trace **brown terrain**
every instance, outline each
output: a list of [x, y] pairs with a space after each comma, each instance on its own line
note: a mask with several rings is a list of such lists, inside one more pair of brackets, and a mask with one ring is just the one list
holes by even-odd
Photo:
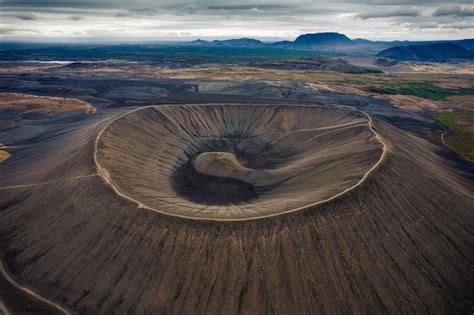
[[[6, 187], [10, 173], [20, 175], [19, 168], [30, 173], [29, 180], [43, 184], [5, 189], [1, 193], [0, 227], [6, 259], [14, 274], [50, 297], [67, 305], [79, 313], [219, 313], [223, 306], [230, 313], [298, 312], [303, 313], [319, 312], [392, 313], [467, 311], [472, 308], [473, 270], [472, 204], [474, 200], [472, 187], [455, 169], [453, 164], [436, 153], [438, 148], [427, 141], [379, 121], [374, 121], [374, 127], [390, 148], [386, 157], [362, 184], [333, 200], [297, 212], [265, 219], [239, 222], [199, 221], [164, 215], [143, 208], [121, 196], [96, 173], [93, 156], [94, 143], [103, 123], [57, 135], [54, 143], [60, 150], [47, 146], [40, 150], [44, 160], [16, 160], [3, 168], [2, 186]], [[143, 148], [137, 143], [122, 157], [132, 162]], [[144, 170], [140, 177], [129, 172], [129, 180], [140, 185], [152, 174]], [[124, 118], [117, 122], [132, 123], [142, 111], [136, 111], [129, 122]], [[334, 137], [335, 143], [347, 138], [343, 133]], [[122, 153], [107, 151], [111, 159]], [[147, 191], [138, 187], [137, 191], [146, 195]], [[125, 131], [123, 137], [134, 136]], [[159, 157], [149, 163], [159, 163]], [[169, 149], [176, 150], [171, 141]]]
[[414, 96], [406, 95], [378, 95], [373, 97], [377, 99], [384, 100], [388, 101], [395, 106], [404, 110], [416, 112], [421, 112], [429, 110], [432, 111], [437, 111], [448, 108], [454, 107], [448, 103], [439, 102], [433, 101], [418, 97]]
[[89, 113], [94, 113], [96, 109], [86, 102], [76, 99], [44, 96], [40, 96], [18, 93], [0, 93], [0, 110], [23, 113], [34, 113], [48, 115], [57, 114], [61, 112], [74, 111], [83, 111]]
[[474, 190], [472, 165], [440, 142], [441, 128], [428, 116], [436, 104], [456, 110], [455, 99], [432, 100], [372, 92], [373, 86], [394, 88], [393, 82], [434, 81], [437, 88], [468, 88], [472, 78], [467, 74], [412, 73], [352, 75], [332, 72], [288, 71], [243, 68], [215, 70], [200, 68], [176, 69], [131, 63], [96, 63], [94, 71], [81, 66], [44, 65], [0, 67], [0, 88], [10, 107], [0, 109], [0, 141], [11, 156], [0, 164], [0, 250], [4, 260], [0, 272], [0, 313], [23, 314], [240, 314], [287, 314], [472, 313], [474, 306]]
[[471, 95], [462, 95], [458, 96], [453, 96], [449, 97], [449, 101], [455, 104], [455, 108], [456, 107], [460, 109], [470, 110], [474, 110], [474, 97]]

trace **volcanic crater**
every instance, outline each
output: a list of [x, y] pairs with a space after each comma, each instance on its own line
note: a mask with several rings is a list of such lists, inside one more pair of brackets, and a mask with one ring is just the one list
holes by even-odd
[[382, 160], [385, 148], [383, 141], [372, 128], [370, 118], [360, 111], [341, 107], [309, 106], [239, 105], [162, 105], [145, 107], [128, 113], [116, 119], [101, 132], [96, 141], [95, 160], [99, 174], [108, 182], [119, 195], [137, 203], [141, 207], [169, 215], [194, 219], [231, 221], [254, 219], [273, 216], [302, 209], [331, 200], [358, 186]]

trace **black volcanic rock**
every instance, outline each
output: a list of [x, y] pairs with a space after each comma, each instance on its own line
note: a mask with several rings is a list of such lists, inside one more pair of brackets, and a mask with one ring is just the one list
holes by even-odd
[[403, 46], [397, 46], [382, 51], [376, 56], [398, 60], [439, 60], [462, 59], [470, 59], [474, 57], [473, 53], [466, 49], [457, 45], [449, 43], [436, 43], [438, 44]]
[[307, 34], [301, 35], [294, 40], [294, 44], [299, 45], [344, 45], [351, 44], [351, 40], [347, 36], [343, 34], [332, 32], [326, 32], [328, 33], [323, 33]]

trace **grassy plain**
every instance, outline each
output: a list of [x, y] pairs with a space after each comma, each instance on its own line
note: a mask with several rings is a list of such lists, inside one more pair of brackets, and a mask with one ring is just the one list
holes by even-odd
[[468, 160], [474, 161], [474, 112], [446, 112], [435, 113], [434, 118], [444, 125], [448, 127], [451, 132], [447, 134], [445, 140], [446, 144], [452, 148]]

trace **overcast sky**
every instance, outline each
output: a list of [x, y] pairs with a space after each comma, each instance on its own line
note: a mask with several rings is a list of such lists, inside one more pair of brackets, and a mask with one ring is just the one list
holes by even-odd
[[211, 0], [203, 1], [163, 0], [158, 1], [142, 0], [133, 1], [117, 0], [0, 0], [0, 40], [71, 41], [119, 41], [130, 42], [134, 41], [212, 39], [251, 37], [265, 40], [294, 39], [298, 34], [330, 31], [341, 32], [352, 38], [363, 38], [376, 40], [415, 39], [420, 40], [474, 38], [474, 0], [456, 1], [449, 2], [434, 0], [339, 0], [327, 2], [316, 0]]

